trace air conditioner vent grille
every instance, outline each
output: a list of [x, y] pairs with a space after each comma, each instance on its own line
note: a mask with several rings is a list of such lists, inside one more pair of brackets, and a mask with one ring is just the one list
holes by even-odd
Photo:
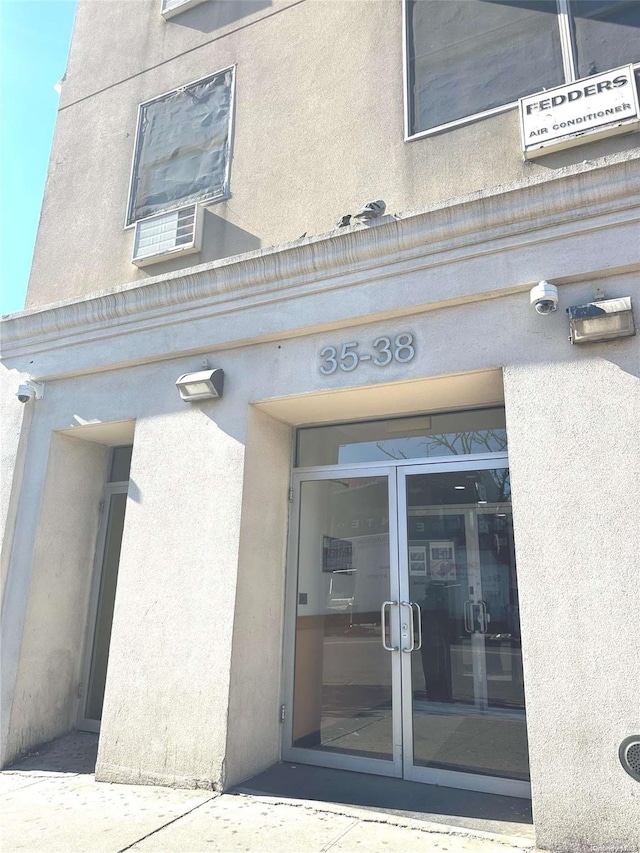
[[161, 13], [164, 18], [168, 19], [205, 1], [206, 0], [161, 0]]
[[201, 247], [202, 223], [202, 211], [195, 205], [190, 205], [185, 208], [154, 216], [136, 223], [134, 244], [133, 263], [140, 266], [159, 262], [173, 256], [198, 252]]

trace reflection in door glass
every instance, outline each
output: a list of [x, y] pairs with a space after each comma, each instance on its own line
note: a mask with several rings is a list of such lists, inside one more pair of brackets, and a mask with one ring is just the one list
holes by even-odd
[[391, 655], [382, 646], [381, 605], [389, 596], [390, 585], [388, 484], [386, 476], [310, 481], [301, 484], [300, 525], [298, 569], [293, 728], [293, 745], [297, 747], [392, 760], [392, 680]]
[[524, 780], [529, 778], [519, 615], [508, 468], [487, 470], [408, 475], [407, 480], [407, 533], [410, 600], [420, 606], [415, 609], [415, 638], [422, 630], [422, 646], [411, 654], [414, 764], [419, 765]]

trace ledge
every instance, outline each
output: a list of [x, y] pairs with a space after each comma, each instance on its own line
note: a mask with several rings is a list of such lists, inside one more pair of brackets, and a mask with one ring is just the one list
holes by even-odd
[[[180, 322], [181, 312], [206, 316], [252, 307], [264, 302], [287, 299], [389, 277], [396, 274], [469, 259], [492, 252], [637, 221], [640, 211], [639, 161], [612, 158], [603, 163], [586, 162], [551, 178], [538, 178], [518, 187], [500, 187], [430, 208], [386, 217], [373, 227], [359, 225], [198, 266], [80, 298], [8, 315], [2, 322], [2, 358], [55, 348], [64, 342], [129, 331]], [[426, 302], [459, 298], [461, 294], [433, 293]], [[522, 289], [529, 282], [511, 282], [511, 291]]]

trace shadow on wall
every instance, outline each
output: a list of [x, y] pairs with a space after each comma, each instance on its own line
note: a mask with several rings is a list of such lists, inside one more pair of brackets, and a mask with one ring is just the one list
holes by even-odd
[[[631, 378], [640, 378], [640, 363], [637, 358], [637, 352], [636, 348], [630, 347], [623, 349], [616, 340], [605, 344], [607, 351], [603, 353], [603, 359], [616, 367], [621, 371], [628, 374]], [[636, 335], [640, 334], [640, 327], [636, 318]], [[634, 306], [637, 312], [639, 306]], [[634, 382], [632, 387], [637, 387]]]
[[636, 132], [627, 133], [591, 142], [586, 142], [578, 146], [542, 156], [526, 162], [551, 171], [556, 171], [587, 161], [591, 162], [599, 158], [635, 150], [640, 144], [640, 135]]
[[183, 12], [172, 20], [172, 24], [189, 28], [205, 33], [210, 33], [257, 13], [272, 6], [271, 0], [224, 0], [224, 2], [208, 3], [200, 5]]
[[194, 264], [194, 258], [197, 258], [196, 264], [201, 264], [242, 254], [259, 249], [262, 241], [255, 235], [241, 228], [209, 210], [205, 209], [203, 238], [201, 252], [196, 256], [192, 255], [185, 258], [178, 258], [155, 264], [139, 271], [151, 277], [182, 270], [188, 271]]

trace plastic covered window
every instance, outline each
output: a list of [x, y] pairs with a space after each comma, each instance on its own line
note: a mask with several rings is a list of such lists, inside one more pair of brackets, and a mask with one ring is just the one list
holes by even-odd
[[222, 199], [228, 197], [231, 128], [234, 74], [233, 69], [228, 69], [210, 77], [173, 91], [141, 105], [139, 117], [127, 219], [128, 225], [154, 214], [184, 206], [197, 201]]

